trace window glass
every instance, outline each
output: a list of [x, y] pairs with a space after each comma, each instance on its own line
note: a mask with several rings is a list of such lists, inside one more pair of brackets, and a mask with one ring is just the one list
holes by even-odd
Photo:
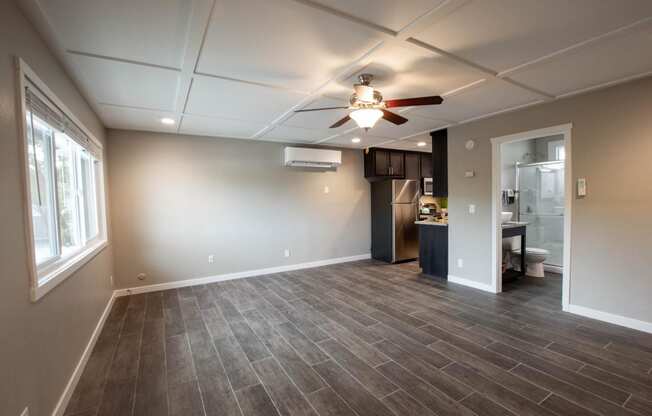
[[54, 181], [52, 165], [53, 157], [53, 141], [54, 131], [42, 120], [28, 112], [27, 117], [27, 150], [29, 173], [32, 217], [32, 225], [34, 237], [34, 249], [37, 266], [44, 263], [58, 255], [58, 245], [57, 241], [54, 186]]
[[97, 163], [87, 151], [82, 149], [80, 153], [80, 168], [79, 172], [81, 188], [80, 190], [82, 211], [84, 219], [83, 223], [84, 229], [83, 235], [86, 242], [98, 236], [99, 232], [97, 213], [96, 179], [95, 172]]
[[59, 223], [61, 243], [61, 252], [63, 256], [67, 256], [81, 248], [82, 244], [81, 235], [81, 228], [79, 204], [79, 191], [77, 185], [77, 153], [79, 146], [64, 134], [57, 132], [55, 134], [56, 178], [58, 202]]

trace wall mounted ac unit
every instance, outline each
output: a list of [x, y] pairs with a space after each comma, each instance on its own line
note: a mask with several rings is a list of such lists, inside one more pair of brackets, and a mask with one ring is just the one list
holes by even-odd
[[298, 167], [329, 168], [335, 168], [341, 164], [341, 151], [335, 150], [309, 148], [287, 147], [284, 150], [284, 162], [285, 166]]

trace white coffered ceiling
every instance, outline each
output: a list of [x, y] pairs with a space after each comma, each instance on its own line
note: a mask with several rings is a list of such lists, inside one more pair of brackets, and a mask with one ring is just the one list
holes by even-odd
[[[262, 140], [356, 147], [378, 145], [407, 149], [429, 149], [427, 132], [486, 116], [652, 74], [652, 1], [646, 0], [244, 0], [19, 0], [25, 11], [63, 61], [107, 127]], [[336, 130], [327, 128], [346, 114], [346, 110], [294, 113], [296, 109], [346, 105], [356, 75], [366, 71], [377, 76], [373, 84], [388, 99], [440, 94], [445, 98], [443, 105], [399, 109], [410, 121], [398, 127], [382, 120], [367, 133], [350, 122]], [[171, 126], [160, 124], [161, 117], [173, 118], [177, 123]], [[417, 148], [420, 141], [428, 141], [428, 146]]]

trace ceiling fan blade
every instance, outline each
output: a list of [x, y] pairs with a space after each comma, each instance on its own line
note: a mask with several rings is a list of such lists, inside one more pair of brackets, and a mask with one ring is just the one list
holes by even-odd
[[408, 119], [392, 112], [382, 109], [383, 115], [382, 119], [383, 118], [388, 121], [394, 124], [399, 125], [403, 124], [408, 121]]
[[424, 97], [401, 99], [385, 100], [385, 104], [386, 108], [399, 107], [415, 106], [432, 105], [437, 105], [442, 103], [443, 101], [442, 97], [438, 96], [427, 96], [429, 97]]
[[350, 115], [347, 115], [329, 127], [331, 128], [335, 128], [339, 127], [343, 125], [351, 119], [349, 116]]
[[322, 108], [308, 109], [296, 110], [293, 112], [301, 112], [320, 111], [325, 110], [342, 109], [346, 109], [350, 107], [344, 106], [339, 106], [337, 107], [328, 107]]

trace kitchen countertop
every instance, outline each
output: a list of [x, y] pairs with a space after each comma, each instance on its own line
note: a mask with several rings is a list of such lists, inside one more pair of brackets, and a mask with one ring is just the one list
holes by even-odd
[[508, 222], [502, 223], [502, 227], [503, 229], [508, 228], [513, 228], [523, 226], [525, 226], [529, 224], [526, 222], [516, 222], [510, 221]]
[[423, 225], [442, 226], [448, 226], [448, 223], [442, 223], [430, 220], [418, 220], [420, 221], [415, 221], [415, 224], [419, 225]]

